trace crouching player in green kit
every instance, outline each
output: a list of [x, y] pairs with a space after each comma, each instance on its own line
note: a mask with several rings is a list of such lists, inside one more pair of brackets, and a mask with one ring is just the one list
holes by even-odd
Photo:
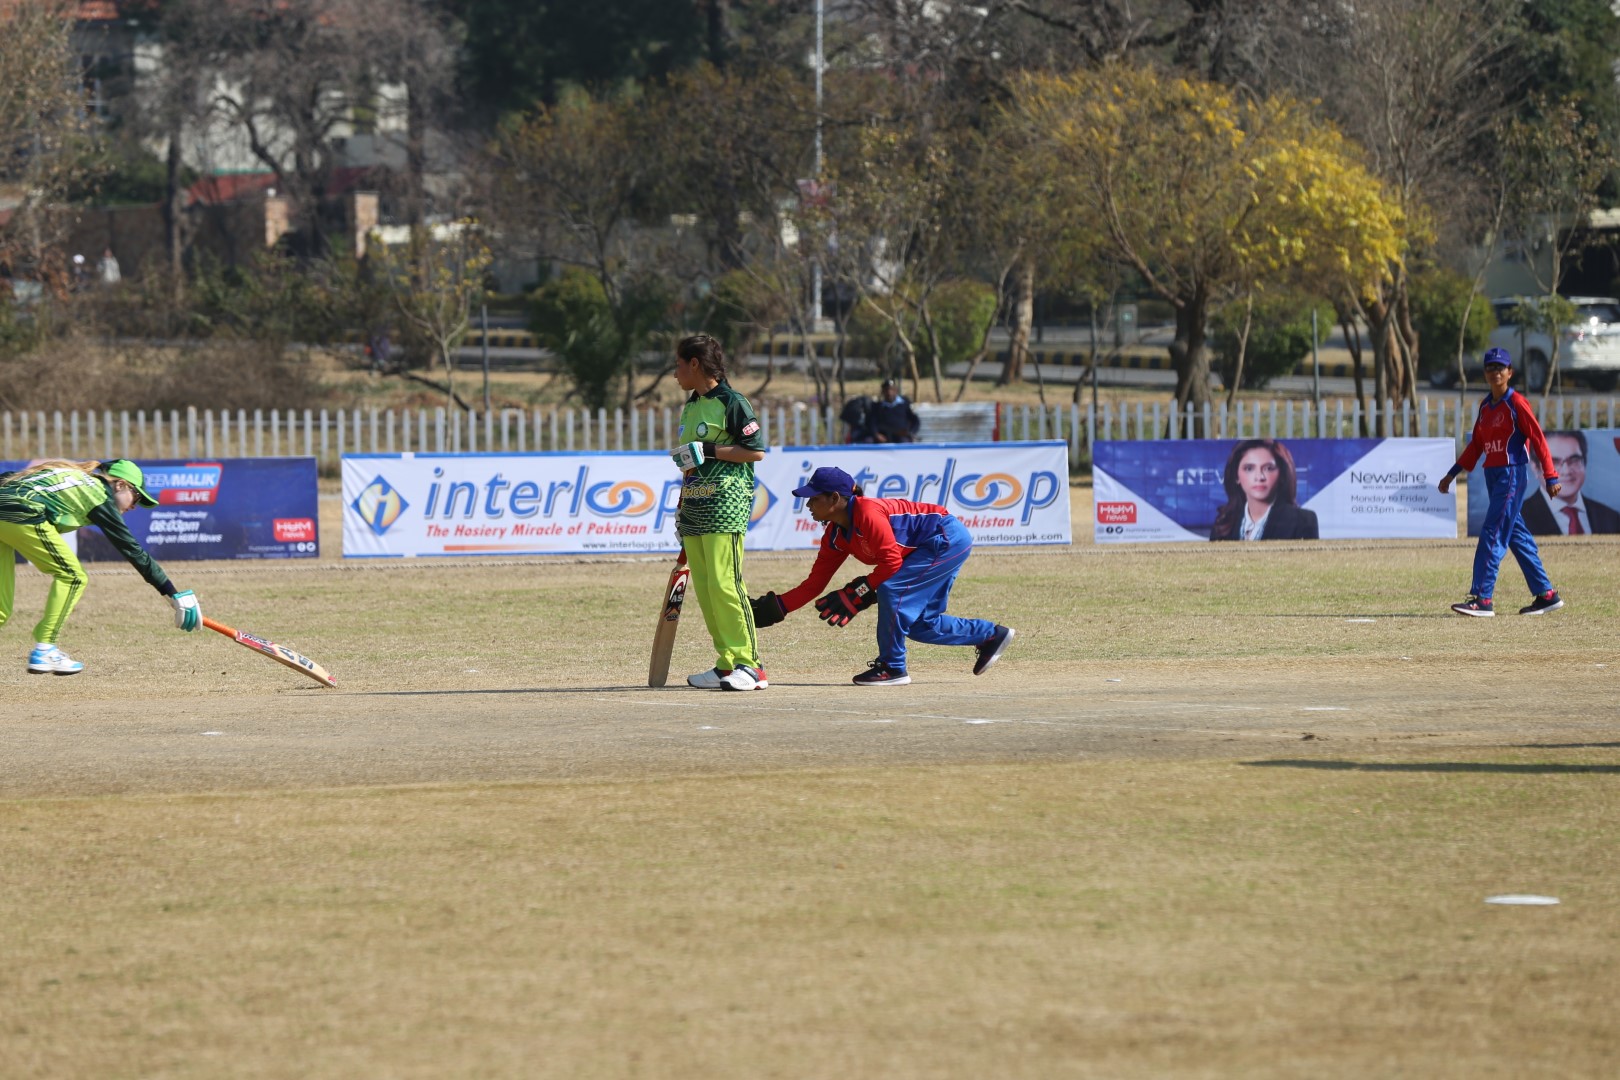
[[17, 472], [0, 474], [0, 627], [9, 620], [14, 607], [15, 552], [53, 579], [47, 596], [44, 614], [34, 631], [34, 645], [27, 663], [30, 674], [73, 675], [83, 670], [84, 665], [69, 658], [56, 644], [60, 631], [83, 592], [87, 579], [78, 559], [63, 541], [62, 534], [91, 524], [99, 527], [107, 539], [159, 593], [169, 598], [177, 627], [190, 633], [201, 623], [200, 605], [191, 590], [179, 592], [128, 529], [122, 516], [134, 506], [153, 507], [158, 502], [145, 492], [143, 471], [130, 460], [120, 459], [103, 462], [44, 461]]
[[750, 690], [767, 688], [767, 676], [759, 661], [757, 635], [743, 575], [744, 539], [752, 513], [755, 487], [753, 464], [764, 457], [765, 445], [760, 425], [749, 402], [726, 382], [725, 355], [718, 341], [705, 333], [684, 338], [677, 347], [676, 382], [691, 394], [680, 415], [680, 444], [670, 454], [684, 475], [677, 527], [692, 574], [691, 581], [717, 653], [715, 668], [688, 677], [689, 685], [703, 689]]

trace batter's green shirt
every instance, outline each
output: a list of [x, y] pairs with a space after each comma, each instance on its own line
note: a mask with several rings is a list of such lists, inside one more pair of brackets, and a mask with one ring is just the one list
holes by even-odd
[[27, 525], [48, 523], [59, 532], [71, 532], [90, 524], [98, 527], [106, 538], [154, 588], [166, 595], [174, 593], [174, 588], [164, 572], [134, 537], [118, 510], [110, 489], [103, 480], [77, 469], [59, 468], [31, 474], [0, 473], [0, 520]]
[[[746, 532], [752, 512], [755, 486], [753, 463], [707, 460], [685, 477], [676, 530], [680, 536]], [[748, 400], [723, 380], [707, 393], [692, 392], [680, 415], [679, 443], [696, 441], [739, 446], [758, 451], [767, 450], [759, 421]]]

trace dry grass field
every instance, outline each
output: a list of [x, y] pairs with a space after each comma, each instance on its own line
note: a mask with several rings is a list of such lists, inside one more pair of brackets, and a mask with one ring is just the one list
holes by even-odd
[[[1610, 1077], [1620, 1056], [1616, 815], [1620, 808], [1620, 543], [1600, 537], [1545, 542], [1544, 556], [1570, 607], [1549, 617], [1464, 620], [1446, 611], [1466, 586], [1470, 542], [1098, 547], [1088, 542], [1089, 492], [1076, 488], [1073, 547], [976, 553], [953, 593], [953, 610], [1005, 620], [1021, 632], [1001, 665], [974, 679], [966, 650], [916, 646], [911, 687], [860, 690], [846, 682], [874, 654], [869, 623], [832, 631], [803, 611], [764, 633], [771, 689], [741, 696], [642, 685], [664, 561], [556, 559], [488, 563], [171, 565], [212, 616], [282, 641], [330, 667], [340, 687], [326, 690], [213, 634], [178, 634], [163, 603], [126, 569], [98, 569], [63, 643], [89, 670], [71, 679], [26, 676], [21, 661], [44, 583], [25, 570], [0, 672], [0, 1077]], [[809, 557], [759, 553], [747, 565], [755, 591], [795, 584]], [[711, 663], [694, 610], [675, 650], [679, 674]], [[1556, 895], [1556, 907], [1487, 906], [1500, 893]], [[1498, 596], [1510, 611], [1522, 586], [1511, 569]]]

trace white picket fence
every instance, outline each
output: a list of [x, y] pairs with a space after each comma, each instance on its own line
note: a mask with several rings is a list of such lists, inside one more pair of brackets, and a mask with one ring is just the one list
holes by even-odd
[[[1363, 418], [1360, 402], [1354, 399], [1322, 400], [1314, 405], [1307, 401], [1236, 402], [1230, 410], [1224, 401], [1179, 410], [1175, 401], [1104, 403], [1095, 412], [1088, 402], [1081, 422], [1091, 440], [1146, 440], [1166, 438], [1362, 438]], [[1471, 394], [1466, 403], [1456, 398], [1432, 406], [1430, 398], [1420, 398], [1416, 404], [1383, 402], [1381, 425], [1378, 416], [1368, 417], [1367, 431], [1385, 435], [1423, 437], [1451, 437], [1461, 445], [1470, 436], [1480, 397]], [[1545, 430], [1615, 428], [1616, 399], [1552, 397], [1538, 418]]]
[[[549, 408], [466, 411], [441, 408], [406, 410], [368, 409], [310, 410], [29, 411], [0, 413], [0, 461], [45, 458], [204, 458], [310, 455], [332, 469], [344, 453], [588, 451], [659, 449], [673, 446], [678, 411], [671, 407], [624, 410]], [[1172, 399], [1100, 404], [1000, 405], [995, 437], [1003, 441], [1060, 440], [1068, 443], [1071, 463], [1078, 465], [1097, 439], [1360, 437], [1360, 404], [1350, 398], [1312, 404], [1305, 401], [1238, 402], [1233, 410], [1222, 402], [1180, 411]], [[1428, 398], [1398, 408], [1386, 403], [1381, 430], [1384, 434], [1466, 438], [1472, 426], [1476, 398], [1431, 407]], [[843, 443], [845, 434], [835, 412], [802, 404], [767, 409], [760, 419], [769, 446]], [[1614, 428], [1617, 401], [1588, 398], [1552, 398], [1540, 420], [1547, 429]]]

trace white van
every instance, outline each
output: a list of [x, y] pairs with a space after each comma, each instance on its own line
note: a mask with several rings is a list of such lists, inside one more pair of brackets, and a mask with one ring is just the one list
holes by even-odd
[[[1559, 369], [1564, 380], [1584, 382], [1601, 392], [1612, 391], [1620, 380], [1620, 299], [1605, 297], [1572, 297], [1566, 298], [1578, 311], [1575, 321], [1563, 329], [1558, 350]], [[1515, 321], [1515, 310], [1529, 298], [1505, 297], [1491, 301], [1499, 326], [1490, 336], [1489, 346], [1505, 348], [1514, 357], [1516, 374], [1523, 378], [1525, 387], [1538, 393], [1545, 389], [1551, 361], [1551, 339], [1544, 332], [1520, 327]]]

